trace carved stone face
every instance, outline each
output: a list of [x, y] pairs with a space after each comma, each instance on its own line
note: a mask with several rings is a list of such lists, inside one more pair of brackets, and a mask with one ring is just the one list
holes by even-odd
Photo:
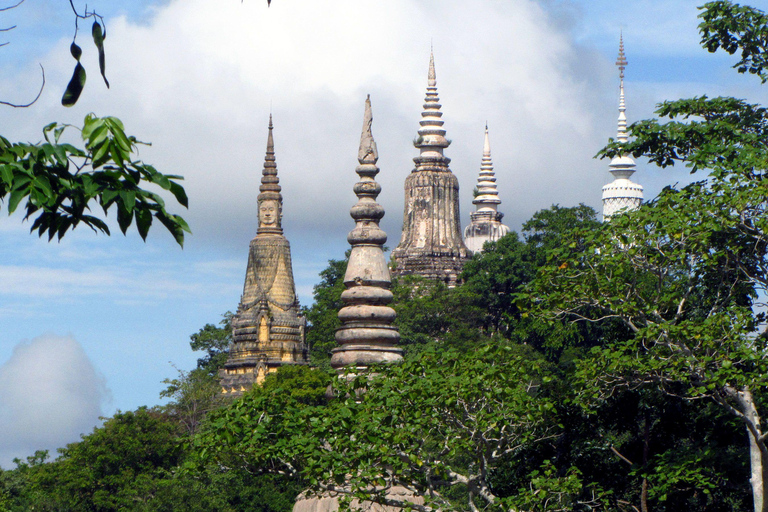
[[267, 226], [269, 227], [276, 226], [278, 222], [280, 213], [278, 201], [274, 200], [263, 200], [259, 206], [259, 218], [260, 226]]

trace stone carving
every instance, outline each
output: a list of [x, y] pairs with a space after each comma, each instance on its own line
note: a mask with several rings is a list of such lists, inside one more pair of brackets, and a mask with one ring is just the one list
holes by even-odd
[[461, 237], [459, 207], [459, 182], [449, 168], [450, 159], [444, 156], [443, 151], [450, 143], [445, 137], [437, 89], [433, 55], [431, 53], [429, 67], [427, 91], [418, 136], [414, 143], [421, 153], [414, 159], [415, 167], [405, 181], [405, 205], [402, 238], [393, 253], [395, 275], [418, 275], [445, 282], [454, 287], [465, 261], [471, 256]]
[[377, 148], [371, 131], [372, 117], [370, 97], [365, 101], [365, 111], [356, 171], [360, 178], [353, 188], [359, 200], [349, 212], [356, 224], [347, 239], [352, 246], [344, 280], [345, 290], [341, 296], [344, 306], [339, 312], [341, 326], [337, 331], [335, 337], [340, 346], [332, 351], [331, 365], [338, 370], [350, 365], [362, 371], [371, 364], [397, 361], [402, 358], [402, 350], [396, 348], [399, 338], [399, 333], [394, 325], [395, 311], [387, 305], [392, 301], [390, 273], [383, 251], [383, 245], [387, 239], [386, 233], [378, 225], [385, 213], [383, 207], [375, 201], [382, 189], [375, 179], [380, 170], [376, 165], [378, 158]]
[[477, 195], [473, 201], [477, 208], [475, 212], [470, 213], [471, 221], [464, 231], [464, 240], [468, 250], [474, 253], [481, 252], [485, 243], [496, 241], [510, 231], [508, 227], [500, 222], [504, 215], [496, 210], [501, 202], [499, 198], [491, 157], [488, 129], [486, 124], [483, 154], [477, 186]]
[[289, 242], [283, 235], [282, 225], [282, 199], [274, 153], [272, 116], [270, 116], [267, 148], [258, 201], [258, 215], [259, 225], [256, 237], [250, 243], [248, 261], [243, 292], [237, 312], [232, 321], [233, 337], [228, 360], [220, 373], [222, 392], [225, 396], [238, 396], [255, 384], [260, 384], [268, 373], [276, 371], [282, 364], [308, 364], [308, 351], [305, 341], [306, 320], [301, 314], [294, 283]]

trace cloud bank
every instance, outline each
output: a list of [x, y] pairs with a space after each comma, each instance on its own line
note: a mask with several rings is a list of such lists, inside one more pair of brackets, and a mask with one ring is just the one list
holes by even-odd
[[89, 432], [99, 421], [103, 405], [109, 396], [103, 377], [99, 374], [78, 342], [73, 338], [47, 334], [16, 346], [10, 359], [0, 367], [0, 433], [0, 466], [9, 470], [12, 466], [12, 459], [16, 457], [23, 459], [40, 449], [50, 450], [52, 459], [56, 456], [55, 449], [78, 440], [80, 434]]

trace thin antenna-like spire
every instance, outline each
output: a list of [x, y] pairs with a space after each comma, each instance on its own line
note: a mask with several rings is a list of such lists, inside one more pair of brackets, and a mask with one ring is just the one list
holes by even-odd
[[[612, 159], [610, 165], [610, 172], [614, 177], [614, 181], [604, 186], [602, 195], [603, 203], [603, 218], [606, 222], [619, 211], [635, 209], [641, 205], [643, 198], [643, 187], [631, 181], [631, 177], [637, 168], [634, 161], [629, 155], [619, 154]], [[623, 144], [628, 142], [626, 108], [624, 90], [624, 72], [628, 64], [624, 50], [623, 35], [621, 33], [618, 58], [616, 64], [619, 69], [620, 83], [619, 113], [618, 122], [617, 140]]]
[[619, 111], [618, 126], [617, 141], [624, 143], [628, 142], [627, 130], [626, 108], [624, 90], [624, 71], [628, 63], [625, 56], [623, 38], [623, 33], [620, 36], [620, 45], [619, 54], [616, 63], [620, 72], [620, 92]]

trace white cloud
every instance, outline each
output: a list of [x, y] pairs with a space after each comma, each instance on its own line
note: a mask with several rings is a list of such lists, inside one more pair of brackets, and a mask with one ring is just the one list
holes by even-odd
[[103, 405], [110, 395], [103, 378], [95, 368], [78, 342], [73, 338], [47, 334], [16, 346], [10, 359], [0, 367], [0, 431], [4, 433], [0, 438], [0, 467], [10, 468], [13, 457], [25, 458], [39, 449], [48, 449], [55, 458], [55, 449], [78, 440], [80, 434], [89, 432], [99, 421]]
[[[281, 1], [266, 9], [262, 2], [216, 2], [191, 0], [169, 2], [151, 21], [138, 25], [121, 18], [109, 20], [108, 73], [112, 86], [109, 91], [99, 81], [92, 51], [83, 58], [91, 77], [79, 104], [64, 119], [76, 122], [88, 111], [121, 116], [130, 132], [154, 144], [140, 156], [165, 172], [183, 174], [190, 199], [188, 217], [197, 241], [243, 249], [255, 231], [255, 202], [265, 143], [267, 114], [274, 111], [277, 158], [285, 201], [286, 234], [293, 240], [323, 232], [343, 250], [348, 229], [356, 153], [365, 94], [371, 92], [375, 117], [373, 129], [381, 152], [382, 203], [389, 212], [384, 223], [393, 244], [399, 236], [403, 198], [401, 186], [416, 153], [412, 146], [423, 102], [430, 40], [434, 41], [439, 86], [448, 135], [454, 142], [447, 152], [462, 186], [462, 212], [466, 223], [481, 153], [483, 124], [489, 121], [502, 198], [510, 223], [520, 223], [536, 210], [557, 203], [596, 202], [604, 180], [591, 158], [608, 134], [600, 131], [600, 116], [612, 117], [611, 77], [596, 54], [574, 46], [570, 37], [537, 1], [481, 2], [469, 11], [464, 3], [404, 0]], [[71, 62], [60, 58], [69, 42], [63, 41], [54, 49], [47, 65], [52, 83], [71, 74]], [[31, 123], [42, 127], [45, 117], [62, 118], [57, 104], [60, 92], [52, 86], [43, 101], [46, 112]], [[29, 125], [29, 116], [14, 112], [2, 124]]]

